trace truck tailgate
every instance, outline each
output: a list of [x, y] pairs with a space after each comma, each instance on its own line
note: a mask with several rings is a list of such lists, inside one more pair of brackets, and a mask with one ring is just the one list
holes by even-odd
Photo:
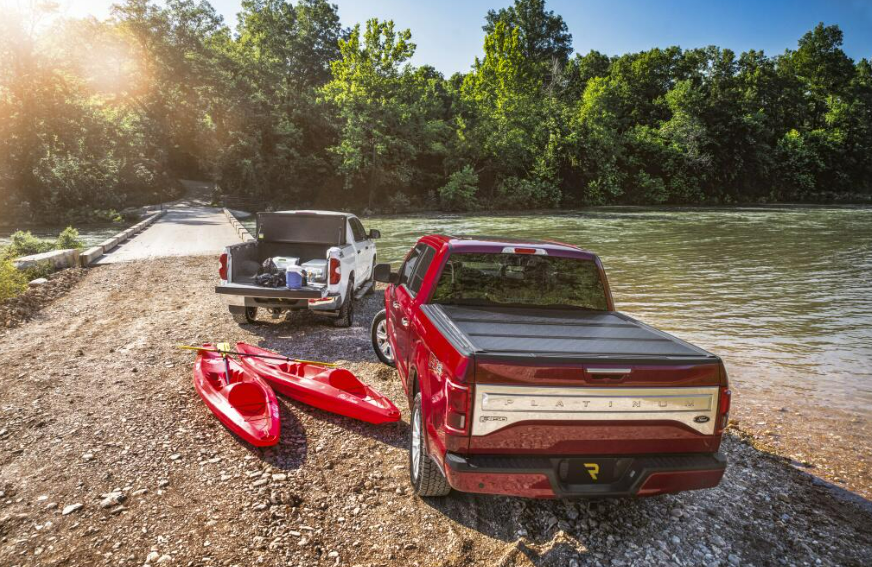
[[470, 453], [521, 453], [557, 455], [590, 454], [607, 455], [717, 451], [720, 441], [718, 411], [723, 380], [720, 360], [712, 354], [617, 312], [441, 305], [427, 305], [424, 312], [454, 347], [475, 360], [474, 382], [471, 386]]
[[292, 290], [285, 288], [270, 288], [259, 286], [253, 284], [233, 283], [229, 282], [216, 286], [215, 292], [219, 294], [234, 295], [257, 298], [284, 299], [311, 299], [322, 298], [323, 288], [305, 287], [296, 290]]

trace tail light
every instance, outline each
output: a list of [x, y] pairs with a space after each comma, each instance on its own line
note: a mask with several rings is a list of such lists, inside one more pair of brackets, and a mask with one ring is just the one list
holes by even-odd
[[219, 275], [222, 280], [227, 280], [228, 271], [227, 269], [228, 253], [222, 253], [219, 260], [220, 264], [219, 269]]
[[446, 396], [446, 427], [456, 432], [465, 433], [468, 421], [469, 405], [469, 388], [454, 383], [450, 380], [445, 380]]
[[339, 284], [341, 279], [340, 263], [339, 258], [331, 257], [329, 261], [329, 283], [333, 285]]
[[433, 353], [429, 353], [428, 368], [439, 380], [443, 380], [445, 385], [445, 425], [448, 430], [455, 433], [465, 433], [467, 428], [470, 405], [469, 387], [459, 384], [450, 377], [449, 373]]
[[727, 426], [729, 418], [729, 413], [731, 402], [731, 390], [725, 386], [720, 388], [718, 414], [718, 421], [716, 429], [717, 429], [716, 434], [722, 433]]

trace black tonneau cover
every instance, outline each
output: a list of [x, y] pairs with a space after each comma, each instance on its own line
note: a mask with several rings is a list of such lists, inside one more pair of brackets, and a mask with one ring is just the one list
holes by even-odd
[[264, 242], [306, 244], [345, 245], [345, 229], [346, 217], [342, 215], [323, 214], [302, 212], [288, 213], [262, 213], [257, 214], [257, 241]]
[[716, 356], [618, 312], [611, 312], [494, 306], [481, 307], [429, 304], [420, 308], [458, 351], [467, 356], [474, 354], [477, 359], [525, 359], [546, 357], [551, 361], [556, 358], [574, 362], [585, 360], [639, 362], [654, 363], [661, 362], [674, 364], [676, 360], [691, 363], [704, 362], [711, 363], [719, 360]]

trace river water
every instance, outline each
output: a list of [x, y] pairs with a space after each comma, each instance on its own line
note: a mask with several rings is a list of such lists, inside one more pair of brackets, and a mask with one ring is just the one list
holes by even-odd
[[872, 208], [763, 207], [759, 208], [694, 208], [668, 209], [632, 208], [596, 209], [558, 214], [385, 217], [364, 219], [365, 228], [379, 228], [384, 236], [377, 242], [380, 259], [397, 263], [420, 235], [428, 233], [498, 235], [560, 240], [598, 253], [605, 266], [618, 309], [723, 357], [732, 380], [741, 391], [777, 396], [783, 404], [841, 409], [872, 418]]
[[[126, 222], [114, 223], [108, 222], [77, 226], [80, 237], [85, 247], [94, 246], [121, 232], [130, 227], [134, 223]], [[65, 229], [67, 225], [38, 225], [21, 227], [21, 230], [29, 231], [35, 236], [49, 240], [55, 240], [60, 233]], [[0, 227], [0, 247], [10, 243], [10, 236], [18, 228]]]

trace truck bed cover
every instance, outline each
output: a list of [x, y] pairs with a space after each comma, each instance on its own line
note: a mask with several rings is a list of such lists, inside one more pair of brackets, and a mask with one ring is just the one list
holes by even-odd
[[475, 355], [477, 359], [514, 359], [547, 358], [550, 362], [559, 359], [574, 362], [587, 360], [641, 363], [674, 363], [678, 361], [690, 363], [714, 363], [719, 360], [716, 356], [666, 333], [662, 332], [619, 312], [612, 312], [506, 306], [467, 306], [436, 304], [428, 304], [421, 307], [422, 311], [462, 355]]

